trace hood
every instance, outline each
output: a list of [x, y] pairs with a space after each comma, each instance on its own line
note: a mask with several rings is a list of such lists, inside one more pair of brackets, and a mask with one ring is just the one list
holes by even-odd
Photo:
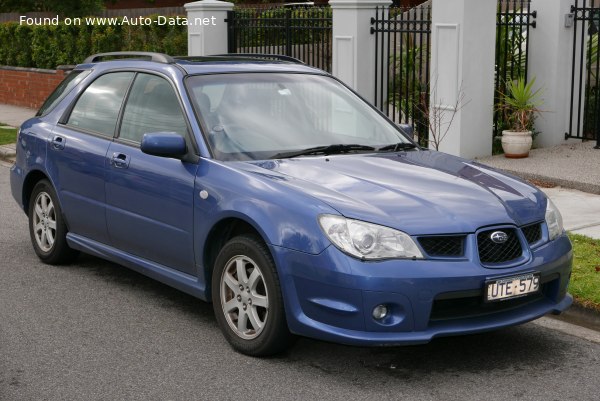
[[546, 202], [545, 197], [539, 190], [517, 178], [505, 175], [477, 163], [434, 151], [408, 151], [400, 153], [339, 155], [326, 157], [310, 157], [254, 162], [239, 162], [238, 167], [303, 192], [326, 203], [344, 216], [396, 228], [411, 235], [463, 233], [472, 232], [484, 226], [503, 224], [523, 225], [544, 219]]

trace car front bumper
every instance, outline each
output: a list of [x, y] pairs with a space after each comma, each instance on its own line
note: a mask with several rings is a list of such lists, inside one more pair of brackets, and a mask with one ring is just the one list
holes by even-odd
[[[531, 256], [527, 262], [515, 267], [490, 269], [468, 259], [454, 260], [392, 260], [369, 262], [361, 261], [347, 256], [332, 245], [317, 256], [272, 246], [272, 250], [279, 271], [289, 329], [294, 333], [319, 339], [353, 345], [404, 345], [426, 343], [437, 337], [489, 331], [530, 321], [549, 313], [559, 313], [571, 306], [572, 298], [567, 292], [572, 262], [572, 248], [567, 235], [562, 236], [531, 251]], [[498, 278], [515, 276], [531, 272], [540, 272], [542, 292], [510, 300], [490, 303], [483, 302], [485, 281]], [[378, 321], [372, 317], [373, 308], [382, 304], [388, 307], [389, 312], [386, 318]]]

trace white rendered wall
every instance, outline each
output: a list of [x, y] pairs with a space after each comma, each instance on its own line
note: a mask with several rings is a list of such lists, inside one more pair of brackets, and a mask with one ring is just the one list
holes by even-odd
[[[530, 40], [528, 49], [529, 57], [529, 64], [528, 71], [529, 79], [536, 77], [536, 86], [542, 88], [544, 103], [541, 107], [545, 112], [536, 119], [535, 127], [540, 133], [536, 139], [536, 146], [543, 147], [564, 143], [565, 133], [569, 131], [573, 51], [573, 41], [574, 27], [565, 27], [565, 15], [570, 14], [570, 8], [575, 2], [571, 0], [531, 0], [531, 10], [538, 10], [537, 27], [530, 30]], [[580, 43], [578, 39], [576, 53], [576, 81], [578, 82], [579, 61], [581, 56], [580, 49]], [[586, 24], [579, 21], [577, 34], [579, 39], [583, 33], [587, 36]], [[576, 132], [577, 116], [574, 114], [573, 132]], [[574, 100], [583, 95], [576, 91]]]
[[[439, 150], [445, 152], [467, 158], [491, 155], [492, 146], [493, 103], [496, 21], [497, 0], [432, 0], [432, 57], [430, 81], [432, 87], [431, 94], [431, 108], [443, 113], [445, 118], [441, 128], [445, 131], [452, 114], [456, 112], [447, 134], [441, 141]], [[455, 110], [456, 101], [460, 96], [464, 93], [463, 105]]]
[[375, 16], [375, 10], [377, 6], [388, 6], [393, 2], [390, 0], [329, 0], [333, 13], [333, 24], [332, 33], [333, 43], [332, 74], [337, 77], [356, 91], [367, 100], [373, 103], [375, 99], [375, 35], [370, 33], [371, 25], [371, 18]]
[[[227, 11], [233, 10], [234, 4], [229, 2], [214, 0], [203, 0], [190, 3], [186, 3], [184, 6], [186, 10], [188, 21], [192, 25], [188, 25], [188, 56], [199, 56], [228, 53], [228, 35], [227, 24], [225, 20], [227, 16]], [[207, 18], [210, 24], [205, 24], [201, 23], [195, 24], [194, 21], [207, 22]]]

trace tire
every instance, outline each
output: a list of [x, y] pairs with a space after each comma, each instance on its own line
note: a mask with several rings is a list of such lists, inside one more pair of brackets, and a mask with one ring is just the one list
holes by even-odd
[[278, 276], [271, 255], [263, 241], [254, 236], [245, 235], [232, 238], [221, 250], [216, 260], [212, 280], [212, 302], [217, 321], [226, 339], [237, 352], [252, 356], [267, 356], [282, 352], [290, 346], [294, 338], [288, 330]]
[[60, 206], [58, 202], [56, 194], [52, 186], [48, 180], [45, 179], [38, 182], [33, 189], [30, 197], [29, 210], [29, 229], [31, 241], [34, 249], [39, 258], [45, 263], [53, 265], [66, 263], [71, 261], [77, 256], [77, 252], [69, 247], [66, 240], [67, 228], [65, 224]]

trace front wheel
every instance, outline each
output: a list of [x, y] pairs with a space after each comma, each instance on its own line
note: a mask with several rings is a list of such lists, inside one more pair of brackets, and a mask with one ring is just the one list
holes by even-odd
[[257, 237], [244, 235], [232, 239], [221, 250], [216, 260], [212, 281], [212, 298], [214, 311], [221, 330], [228, 341], [238, 352], [253, 356], [264, 356], [281, 352], [289, 346], [293, 338], [287, 327], [279, 282], [274, 263], [265, 244]]
[[71, 261], [78, 253], [69, 247], [66, 240], [67, 229], [62, 214], [55, 192], [49, 181], [45, 180], [41, 180], [35, 186], [31, 194], [29, 205], [29, 228], [31, 240], [34, 249], [39, 258], [45, 263], [50, 264], [59, 264]]

